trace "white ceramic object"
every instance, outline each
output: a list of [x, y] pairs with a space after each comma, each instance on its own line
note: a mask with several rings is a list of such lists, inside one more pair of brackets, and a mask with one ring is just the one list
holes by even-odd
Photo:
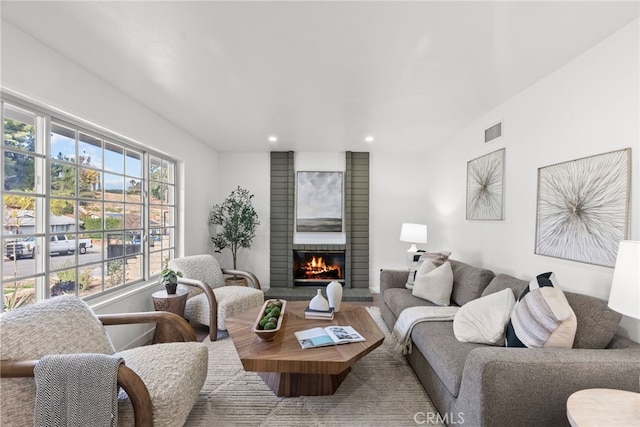
[[309, 304], [309, 308], [313, 310], [326, 311], [330, 310], [329, 309], [329, 304], [322, 294], [322, 289], [318, 289], [317, 291], [317, 295], [312, 298]]
[[343, 289], [341, 284], [336, 281], [331, 281], [327, 286], [326, 291], [329, 307], [333, 307], [335, 312], [339, 312], [340, 307], [343, 293]]

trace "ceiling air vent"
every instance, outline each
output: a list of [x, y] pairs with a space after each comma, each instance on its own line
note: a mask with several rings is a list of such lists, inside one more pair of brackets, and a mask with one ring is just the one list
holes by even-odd
[[485, 143], [491, 142], [501, 137], [502, 135], [502, 122], [500, 122], [496, 124], [485, 130]]

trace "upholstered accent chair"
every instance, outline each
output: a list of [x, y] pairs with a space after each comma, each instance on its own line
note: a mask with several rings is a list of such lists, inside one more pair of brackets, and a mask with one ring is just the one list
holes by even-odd
[[[169, 268], [183, 273], [183, 278], [179, 279], [179, 287], [185, 287], [189, 293], [185, 309], [184, 317], [190, 321], [209, 326], [211, 341], [217, 340], [217, 330], [226, 330], [225, 319], [248, 309], [261, 306], [264, 302], [264, 295], [257, 277], [248, 271], [225, 269], [220, 267], [214, 256], [207, 254], [177, 258], [169, 261]], [[232, 275], [244, 277], [250, 282], [250, 286], [225, 286], [224, 275]]]
[[59, 296], [32, 304], [0, 315], [0, 367], [0, 383], [2, 391], [1, 415], [2, 425], [23, 426], [33, 426], [36, 385], [34, 378], [34, 369], [39, 359], [49, 355], [95, 353], [122, 357], [125, 362], [118, 367], [117, 383], [121, 387], [118, 397], [118, 426], [183, 426], [195, 402], [207, 376], [208, 350], [204, 344], [196, 342], [182, 342], [152, 345], [116, 352], [104, 325], [119, 325], [131, 323], [168, 323], [179, 330], [186, 341], [195, 341], [195, 334], [191, 326], [180, 316], [166, 312], [132, 313], [101, 315], [96, 316], [87, 304], [79, 298], [71, 296]]

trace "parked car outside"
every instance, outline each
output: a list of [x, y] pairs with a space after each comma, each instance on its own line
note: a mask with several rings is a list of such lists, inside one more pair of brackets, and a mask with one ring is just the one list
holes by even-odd
[[23, 239], [19, 238], [14, 240], [8, 241], [5, 245], [5, 256], [9, 259], [32, 258], [34, 257], [35, 249], [35, 238], [33, 237]]
[[[75, 253], [77, 247], [80, 254], [85, 254], [88, 248], [92, 248], [93, 244], [91, 239], [69, 240], [66, 235], [54, 235], [50, 236], [49, 251], [49, 255], [58, 254], [64, 255]], [[19, 238], [15, 240], [9, 241], [5, 244], [5, 255], [8, 259], [33, 258], [35, 253], [36, 245], [34, 236], [26, 238]]]

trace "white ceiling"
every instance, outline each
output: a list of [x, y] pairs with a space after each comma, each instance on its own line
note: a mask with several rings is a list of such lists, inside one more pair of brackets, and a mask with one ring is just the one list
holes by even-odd
[[[238, 2], [204, 1], [120, 2], [2, 2], [2, 17], [153, 111], [219, 151], [260, 151], [283, 150], [308, 151], [416, 151], [434, 145], [465, 125], [563, 65], [640, 15], [638, 1], [434, 2], [340, 2]], [[268, 135], [278, 135], [278, 143], [269, 143]], [[368, 134], [376, 137], [373, 143], [363, 141]]]

